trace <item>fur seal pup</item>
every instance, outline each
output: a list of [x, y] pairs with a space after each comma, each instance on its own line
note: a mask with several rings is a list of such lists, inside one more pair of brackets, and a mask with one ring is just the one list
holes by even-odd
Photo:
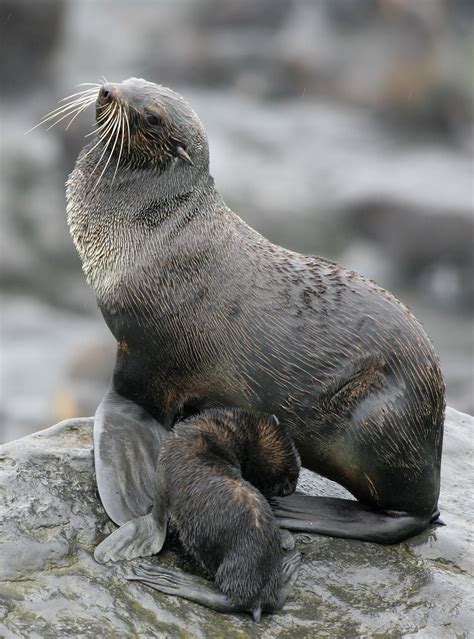
[[159, 591], [187, 598], [222, 612], [251, 611], [255, 620], [259, 620], [262, 611], [273, 612], [282, 607], [288, 593], [290, 580], [294, 581], [299, 562], [299, 553], [293, 552], [285, 557], [281, 547], [281, 534], [266, 497], [289, 494], [295, 491], [301, 463], [290, 436], [274, 416], [237, 409], [212, 409], [177, 424], [172, 434], [163, 445], [158, 463], [157, 490], [153, 513], [158, 527], [168, 517], [173, 522], [184, 548], [215, 582], [219, 590], [204, 585], [190, 575], [156, 566], [136, 568], [128, 578], [142, 581]]
[[233, 406], [276, 414], [292, 435], [304, 466], [340, 483], [356, 497], [358, 502], [294, 495], [277, 498], [276, 512], [282, 525], [294, 529], [392, 544], [425, 530], [437, 516], [445, 400], [445, 390], [438, 359], [421, 325], [397, 299], [370, 280], [319, 257], [301, 255], [272, 244], [246, 224], [226, 206], [209, 173], [209, 151], [204, 127], [190, 105], [174, 91], [144, 80], [131, 78], [121, 83], [102, 84], [91, 99], [96, 99], [97, 136], [80, 154], [67, 185], [67, 213], [70, 230], [88, 280], [95, 290], [100, 309], [117, 342], [117, 357], [110, 389], [96, 412], [94, 428], [95, 463], [99, 493], [107, 513], [118, 525], [147, 514], [152, 506], [156, 460], [164, 437], [178, 420], [212, 407]]

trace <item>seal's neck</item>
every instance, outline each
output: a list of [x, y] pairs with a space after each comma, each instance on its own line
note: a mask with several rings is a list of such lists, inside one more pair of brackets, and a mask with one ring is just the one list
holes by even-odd
[[[101, 302], [117, 302], [118, 290], [127, 291], [126, 280], [142, 281], [152, 267], [155, 275], [158, 270], [172, 260], [176, 236], [180, 238], [182, 255], [189, 256], [192, 249], [199, 245], [199, 239], [195, 237], [193, 242], [186, 242], [190, 234], [187, 228], [196, 216], [204, 216], [215, 208], [210, 204], [219, 197], [215, 190], [213, 180], [208, 173], [184, 176], [177, 170], [166, 175], [157, 175], [147, 170], [119, 170], [116, 175], [110, 174], [104, 175], [96, 188], [91, 177], [94, 162], [88, 158], [83, 161], [80, 157], [67, 183], [67, 212], [70, 231], [83, 264], [83, 270]], [[141, 279], [133, 276], [138, 271], [144, 273]]]

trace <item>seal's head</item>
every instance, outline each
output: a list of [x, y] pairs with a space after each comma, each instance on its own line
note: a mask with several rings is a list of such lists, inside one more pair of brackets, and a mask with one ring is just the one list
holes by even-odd
[[[196, 211], [205, 211], [204, 198], [214, 196], [213, 180], [209, 174], [209, 156], [207, 138], [202, 124], [192, 108], [181, 96], [169, 89], [142, 79], [131, 78], [120, 83], [103, 83], [81, 92], [66, 106], [47, 117], [54, 119], [71, 116], [71, 121], [88, 106], [95, 103], [97, 124], [91, 141], [82, 150], [67, 183], [66, 197], [69, 229], [82, 259], [84, 272], [100, 299], [115, 302], [120, 297], [121, 284], [133, 269], [146, 268], [150, 260], [150, 243], [158, 244], [165, 235], [157, 233], [157, 227], [166, 223], [175, 228]], [[161, 243], [161, 259], [165, 259], [164, 245], [170, 250], [170, 243]]]
[[178, 94], [167, 88], [142, 79], [130, 78], [120, 83], [104, 83], [99, 88], [96, 103], [97, 140], [104, 151], [104, 157], [116, 155], [118, 164], [125, 163], [132, 167], [149, 168], [162, 173], [171, 167], [184, 164], [189, 167], [194, 167], [201, 172], [208, 170], [209, 160], [207, 138], [203, 127], [198, 117], [190, 105]]
[[301, 464], [300, 458], [288, 430], [279, 421], [276, 416], [264, 413], [252, 412], [247, 414], [247, 422], [256, 438], [246, 450], [245, 458], [242, 463], [242, 475], [267, 497], [288, 495], [295, 491], [299, 475]]

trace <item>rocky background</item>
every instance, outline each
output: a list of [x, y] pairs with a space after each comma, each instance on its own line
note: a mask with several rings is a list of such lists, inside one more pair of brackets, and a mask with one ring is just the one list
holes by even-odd
[[149, 1], [1, 0], [2, 144], [0, 183], [1, 211], [1, 411], [0, 440], [8, 441], [63, 418], [92, 414], [108, 383], [115, 345], [96, 310], [94, 296], [85, 283], [65, 222], [64, 182], [94, 121], [91, 108], [67, 132], [60, 126], [23, 135], [79, 83], [138, 76], [172, 86], [191, 100], [206, 126], [210, 140], [212, 171], [228, 204], [270, 239], [298, 251], [322, 254], [369, 275], [398, 294], [424, 323], [440, 354], [447, 381], [449, 404], [472, 414], [474, 407], [472, 379], [473, 251], [472, 123], [474, 54], [474, 4], [469, 0], [164, 0]]

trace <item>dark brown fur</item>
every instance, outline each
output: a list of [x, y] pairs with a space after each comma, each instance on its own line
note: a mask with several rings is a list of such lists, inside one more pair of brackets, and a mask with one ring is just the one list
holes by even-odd
[[[194, 557], [215, 581], [220, 590], [229, 597], [234, 604], [243, 610], [253, 610], [261, 605], [264, 610], [273, 611], [282, 605], [282, 556], [280, 531], [265, 497], [290, 494], [295, 489], [299, 472], [299, 457], [287, 431], [272, 416], [236, 410], [211, 410], [177, 424], [172, 434], [164, 443], [158, 465], [160, 492], [164, 489], [167, 496], [169, 517], [176, 527], [185, 550]], [[271, 447], [272, 456], [266, 456]]]

